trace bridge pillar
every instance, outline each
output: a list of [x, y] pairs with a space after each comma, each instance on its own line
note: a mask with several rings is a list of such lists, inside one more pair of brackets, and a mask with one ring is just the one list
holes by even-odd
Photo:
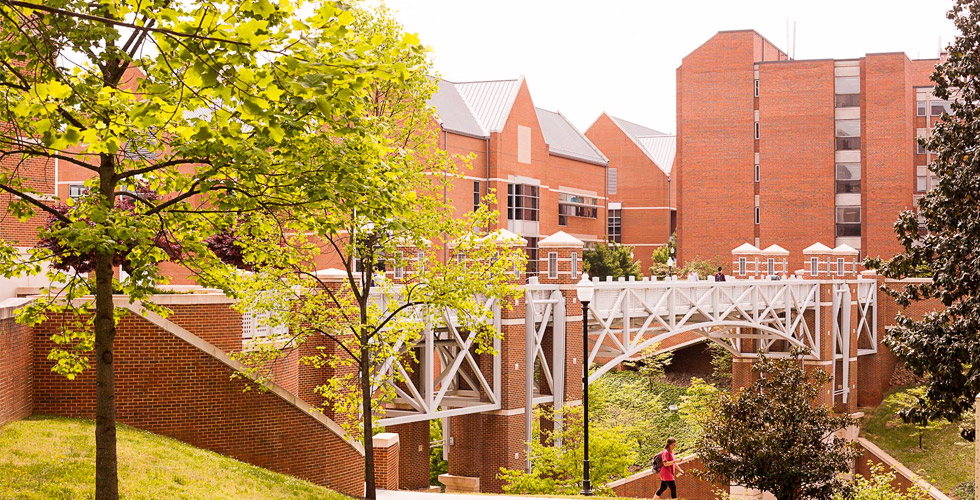
[[[465, 484], [482, 492], [502, 492], [502, 482], [497, 477], [500, 468], [525, 469], [525, 419], [524, 414], [525, 400], [525, 304], [523, 298], [517, 298], [509, 307], [500, 307], [502, 340], [499, 355], [501, 364], [500, 383], [500, 410], [449, 418], [449, 444], [448, 474], [454, 477], [447, 483], [447, 492], [452, 492], [451, 484]], [[475, 355], [483, 373], [492, 373], [493, 356], [488, 353]], [[502, 244], [514, 244], [512, 233], [499, 230], [498, 241]], [[523, 276], [515, 276], [515, 282], [523, 283]], [[526, 245], [526, 240], [520, 239], [520, 246]]]

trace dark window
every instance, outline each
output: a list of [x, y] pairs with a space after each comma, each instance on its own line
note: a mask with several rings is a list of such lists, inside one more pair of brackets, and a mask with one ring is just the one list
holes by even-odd
[[481, 192], [480, 181], [474, 181], [473, 206], [473, 210], [475, 211], [479, 209], [481, 202]]
[[917, 101], [916, 106], [916, 112], [917, 116], [926, 116], [927, 105], [927, 101]]
[[760, 207], [755, 207], [755, 224], [760, 224], [760, 220], [761, 216], [760, 211]]
[[760, 182], [760, 166], [759, 164], [755, 164], [754, 169], [754, 178], [755, 182]]
[[861, 208], [858, 206], [850, 207], [836, 207], [836, 237], [846, 237], [861, 236]]
[[576, 217], [593, 219], [597, 218], [598, 207], [596, 198], [584, 196], [563, 193], [559, 193], [559, 225], [567, 225], [567, 217]]
[[518, 184], [508, 184], [508, 220], [515, 220], [538, 221], [539, 217], [538, 211], [539, 209], [538, 186]]
[[861, 146], [861, 141], [860, 137], [836, 137], [836, 150], [859, 150]]
[[754, 135], [755, 133], [755, 139], [760, 139], [760, 126], [758, 121], [756, 121], [755, 124], [755, 130]]
[[949, 102], [945, 101], [931, 101], [931, 116], [940, 116], [944, 113], [952, 114], [951, 106]]
[[860, 163], [838, 163], [836, 166], [836, 193], [840, 194], [845, 193], [860, 193], [860, 171], [861, 173]]
[[83, 184], [70, 184], [69, 187], [69, 197], [76, 200], [88, 193], [88, 191]]
[[837, 94], [835, 97], [835, 108], [856, 107], [860, 107], [860, 94]]
[[536, 275], [538, 267], [538, 238], [526, 237], [527, 242], [526, 251], [528, 259], [526, 269], [526, 273], [530, 276]]
[[759, 97], [759, 89], [760, 91], [759, 79], [755, 79], [754, 84], [754, 95], [755, 97]]
[[607, 225], [608, 241], [616, 243], [621, 243], [621, 210], [617, 209], [608, 211], [608, 221]]

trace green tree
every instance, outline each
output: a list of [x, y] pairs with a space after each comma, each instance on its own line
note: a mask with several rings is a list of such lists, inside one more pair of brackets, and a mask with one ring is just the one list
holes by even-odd
[[883, 466], [879, 464], [871, 464], [871, 476], [867, 478], [862, 475], [858, 475], [850, 487], [834, 493], [833, 500], [927, 500], [932, 497], [917, 484], [904, 493], [898, 488], [892, 485], [895, 479], [895, 473], [891, 471], [885, 472]]
[[670, 236], [667, 244], [657, 248], [652, 252], [651, 259], [652, 264], [649, 269], [651, 276], [662, 278], [669, 272], [668, 259], [676, 255], [676, 232]]
[[673, 353], [669, 351], [665, 352], [658, 352], [658, 346], [654, 345], [644, 350], [637, 358], [623, 362], [625, 366], [636, 371], [641, 377], [647, 380], [648, 384], [652, 387], [660, 379], [664, 376], [665, 370], [671, 363]]
[[907, 422], [899, 416], [904, 412], [908, 412], [911, 408], [921, 407], [926, 405], [925, 396], [925, 387], [920, 386], [901, 391], [896, 392], [887, 397], [884, 402], [886, 406], [892, 408], [896, 415], [896, 419], [889, 423], [908, 429], [910, 436], [918, 437], [918, 443], [919, 449], [923, 449], [923, 435], [928, 431], [932, 431], [941, 429], [945, 426], [943, 420], [929, 420], [925, 422], [917, 421], [911, 421]]
[[895, 225], [904, 252], [887, 262], [870, 258], [865, 264], [891, 279], [915, 276], [927, 269], [932, 281], [912, 283], [899, 290], [886, 290], [903, 308], [921, 300], [938, 299], [946, 309], [926, 314], [917, 320], [901, 313], [897, 318], [895, 326], [889, 329], [886, 343], [917, 376], [929, 375], [924, 399], [928, 404], [906, 409], [902, 417], [921, 422], [941, 417], [956, 422], [962, 413], [973, 407], [975, 395], [980, 391], [980, 339], [976, 334], [980, 326], [980, 268], [976, 257], [980, 252], [980, 186], [976, 181], [980, 174], [980, 65], [980, 0], [956, 0], [947, 15], [960, 33], [947, 49], [948, 57], [937, 66], [932, 78], [936, 83], [933, 93], [937, 98], [951, 101], [952, 114], [945, 114], [935, 126], [930, 137], [919, 142], [934, 153], [929, 169], [938, 179], [938, 184], [919, 200], [917, 212], [904, 211]]
[[832, 434], [854, 423], [849, 416], [835, 416], [830, 408], [813, 404], [821, 387], [829, 381], [829, 374], [819, 369], [807, 374], [802, 367], [802, 352], [796, 349], [791, 358], [775, 359], [762, 356], [752, 367], [763, 376], [749, 387], [734, 393], [720, 392], [716, 406], [709, 411], [713, 418], [702, 421], [702, 434], [695, 444], [695, 449], [705, 468], [694, 473], [705, 480], [730, 482], [772, 493], [780, 500], [795, 500], [805, 498], [829, 498], [840, 485], [839, 475], [846, 473], [858, 453], [848, 442]]
[[632, 276], [638, 278], [642, 275], [639, 264], [633, 260], [633, 246], [626, 246], [613, 243], [600, 242], [594, 247], [583, 252], [583, 270], [591, 276], [603, 279], [610, 277], [615, 279]]
[[[438, 479], [439, 475], [443, 474], [448, 472], [448, 461], [443, 458], [443, 446], [430, 448], [429, 470], [430, 480], [429, 484], [435, 486], [440, 484]], [[434, 419], [430, 421], [430, 442], [439, 442], [443, 441], [443, 431], [442, 419]]]
[[720, 392], [718, 388], [696, 377], [691, 379], [691, 384], [686, 390], [679, 405], [679, 412], [686, 423], [695, 430], [695, 436], [699, 437], [711, 420], [715, 418], [714, 411], [718, 401]]
[[[308, 166], [292, 152], [320, 136], [343, 138], [360, 131], [370, 103], [369, 89], [382, 80], [401, 82], [404, 74], [398, 63], [384, 64], [373, 41], [352, 35], [353, 13], [339, 2], [316, 3], [306, 19], [299, 18], [290, 0], [162, 2], [157, 1], [0, 0], [0, 116], [0, 150], [17, 164], [5, 161], [0, 176], [5, 211], [26, 222], [40, 212], [53, 220], [40, 231], [43, 243], [24, 256], [9, 242], [0, 242], [0, 274], [7, 277], [40, 273], [47, 261], [49, 282], [61, 284], [19, 311], [18, 320], [35, 325], [53, 313], [68, 313], [77, 319], [52, 338], [61, 346], [49, 354], [58, 372], [72, 378], [95, 362], [96, 499], [117, 499], [113, 346], [120, 309], [113, 306], [113, 293], [125, 294], [131, 302], [143, 301], [164, 281], [158, 263], [169, 260], [179, 263], [205, 279], [223, 267], [206, 243], [207, 237], [223, 230], [241, 214], [278, 211], [299, 204], [325, 199], [350, 187], [337, 182], [316, 186], [295, 181], [309, 177], [322, 179], [335, 165]], [[29, 166], [53, 159], [90, 173], [88, 195], [55, 207]], [[143, 306], [165, 315], [167, 311], [145, 300]], [[114, 278], [114, 266], [121, 266], [129, 276]]]
[[712, 369], [712, 378], [718, 383], [729, 388], [732, 380], [733, 360], [733, 356], [731, 352], [719, 343], [715, 342], [708, 342], [707, 347], [710, 352]]
[[[270, 313], [272, 325], [287, 326], [293, 346], [318, 336], [337, 347], [306, 357], [302, 362], [336, 371], [326, 384], [316, 388], [332, 409], [343, 415], [340, 423], [370, 449], [375, 419], [396, 396], [395, 385], [406, 380], [403, 372], [382, 369], [393, 361], [410, 367], [415, 360], [414, 348], [427, 328], [447, 327], [446, 311], [453, 311], [459, 332], [473, 334], [472, 348], [478, 353], [489, 352], [499, 333], [492, 327], [493, 298], [503, 308], [510, 308], [526, 258], [515, 237], [507, 239], [502, 232], [479, 233], [499, 217], [488, 207], [492, 194], [478, 210], [454, 218], [452, 205], [436, 195], [458, 175], [450, 166], [457, 162], [439, 147], [433, 111], [427, 104], [436, 88], [429, 56], [383, 9], [375, 12], [355, 11], [348, 32], [369, 40], [376, 49], [366, 54], [400, 75], [396, 83], [379, 80], [368, 85], [370, 100], [365, 120], [345, 140], [322, 134], [294, 147], [305, 164], [318, 166], [300, 181], [312, 191], [341, 183], [344, 191], [264, 217], [243, 219], [235, 235], [245, 263], [257, 272], [226, 274], [230, 288], [242, 290], [241, 308]], [[241, 356], [259, 379], [282, 351], [272, 343]], [[366, 497], [376, 498], [373, 453], [365, 453]], [[334, 283], [318, 272], [323, 261], [339, 266], [340, 283]], [[399, 285], [380, 271], [403, 269], [406, 283]], [[409, 247], [417, 250], [410, 256], [403, 252]], [[340, 50], [359, 50], [354, 44]]]
[[[527, 495], [577, 494], [581, 490], [583, 475], [582, 465], [584, 454], [582, 406], [566, 407], [561, 410], [563, 426], [553, 431], [542, 430], [540, 424], [542, 417], [554, 422], [555, 413], [548, 408], [536, 410], [533, 426], [533, 437], [529, 445], [530, 473], [522, 469], [513, 470], [502, 468], [498, 477], [506, 483], [503, 487], [505, 493]], [[634, 463], [636, 444], [630, 437], [624, 438], [619, 427], [605, 426], [592, 426], [590, 430], [590, 478], [595, 492], [608, 495], [612, 492], [605, 486], [609, 482], [627, 475], [630, 465]]]

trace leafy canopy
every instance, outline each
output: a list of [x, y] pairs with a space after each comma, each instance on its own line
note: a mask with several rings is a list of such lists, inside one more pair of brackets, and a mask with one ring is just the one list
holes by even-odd
[[638, 278], [642, 275], [639, 264], [633, 260], [633, 247], [621, 245], [615, 243], [599, 242], [596, 246], [583, 252], [583, 270], [591, 276], [603, 279], [610, 276], [614, 279], [632, 276]]

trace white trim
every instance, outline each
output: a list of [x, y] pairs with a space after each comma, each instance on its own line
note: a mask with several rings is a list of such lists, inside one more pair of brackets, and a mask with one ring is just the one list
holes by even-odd
[[647, 206], [645, 207], [622, 207], [621, 210], [655, 210], [674, 209], [677, 207], [661, 206]]

